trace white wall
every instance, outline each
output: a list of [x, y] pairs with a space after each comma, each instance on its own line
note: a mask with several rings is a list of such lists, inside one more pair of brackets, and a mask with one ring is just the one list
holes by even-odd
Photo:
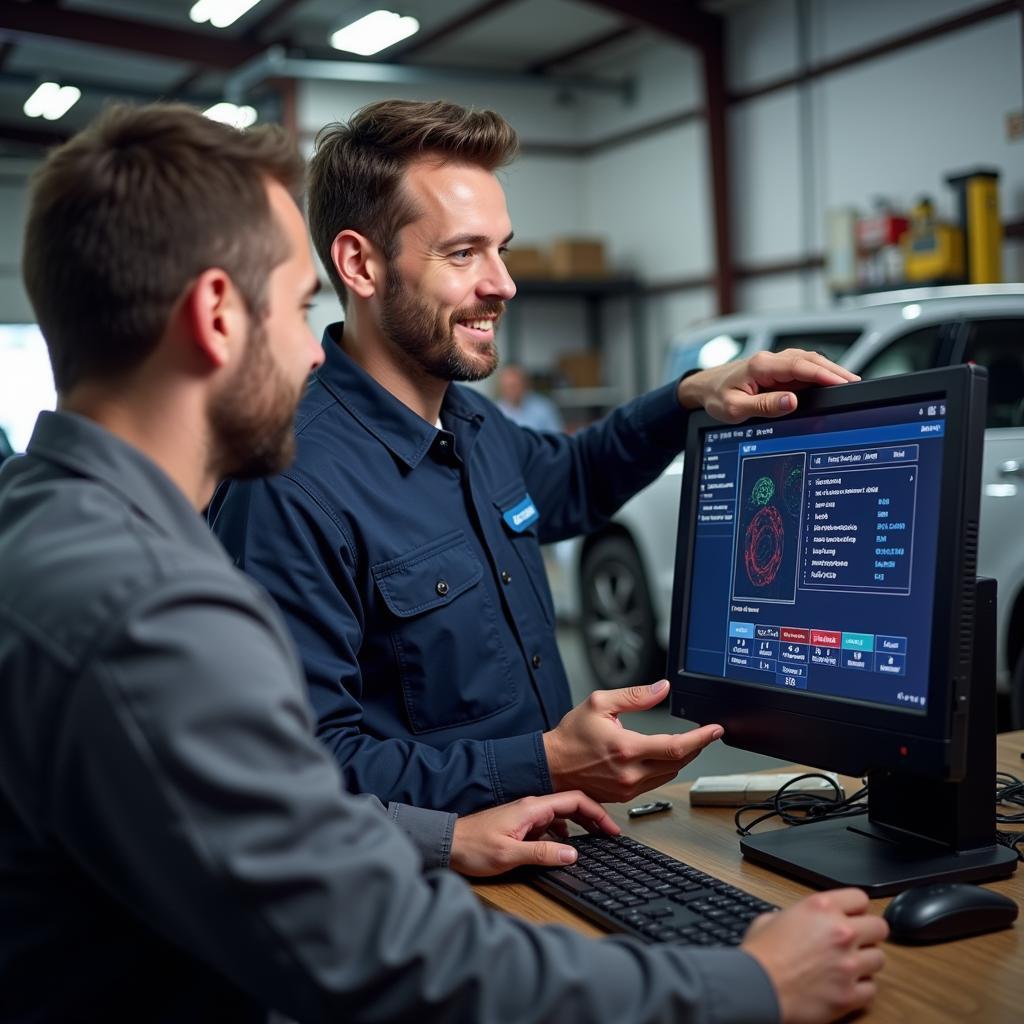
[[23, 160], [0, 160], [0, 222], [3, 226], [0, 236], [0, 323], [32, 323], [35, 319], [21, 282], [21, 248], [26, 212], [27, 181], [34, 164]]
[[[853, 205], [867, 211], [878, 195], [906, 209], [925, 191], [932, 196], [942, 217], [955, 217], [954, 197], [944, 180], [948, 173], [983, 164], [999, 169], [1002, 219], [1024, 217], [1024, 142], [1006, 140], [1005, 115], [1023, 104], [1020, 16], [1013, 14], [986, 20], [963, 29], [818, 78], [806, 87], [809, 118], [801, 125], [799, 88], [790, 88], [735, 104], [729, 109], [734, 253], [738, 265], [817, 254], [824, 248], [824, 213], [829, 207]], [[822, 0], [801, 5], [794, 0], [760, 0], [734, 9], [728, 23], [730, 89], [737, 91], [770, 83], [800, 70], [796, 10], [806, 8], [808, 64], [816, 65], [985, 5], [961, 0]], [[797, 274], [742, 283], [737, 298], [744, 311], [782, 308], [793, 297], [806, 306], [809, 292], [828, 302], [822, 282]], [[1004, 280], [1024, 280], [1024, 246], [1017, 241], [1004, 246]]]
[[[733, 256], [740, 267], [804, 258], [822, 251], [824, 210], [849, 203], [866, 209], [876, 194], [906, 206], [925, 190], [935, 196], [941, 213], [952, 215], [952, 198], [943, 175], [981, 162], [1000, 168], [1003, 219], [1024, 217], [1024, 142], [1005, 139], [1005, 115], [1023, 102], [1020, 18], [1012, 13], [816, 79], [803, 91], [790, 87], [729, 106]], [[643, 32], [576, 62], [571, 73], [631, 77], [637, 85], [634, 103], [612, 95], [470, 82], [398, 86], [304, 82], [298, 90], [298, 117], [305, 145], [326, 121], [347, 118], [359, 106], [384, 97], [437, 98], [497, 109], [517, 127], [528, 149], [518, 162], [503, 172], [517, 243], [545, 244], [558, 234], [603, 235], [614, 267], [652, 284], [710, 274], [715, 266], [705, 124], [698, 118], [577, 156], [528, 151], [530, 144], [593, 144], [697, 108], [702, 104], [701, 69], [693, 50]], [[731, 92], [775, 82], [799, 70], [798, 11], [808, 12], [805, 41], [811, 66], [984, 5], [981, 0], [754, 0], [731, 8], [727, 22], [728, 78]], [[0, 321], [32, 320], [18, 271], [25, 167], [0, 168]], [[545, 365], [558, 350], [584, 346], [585, 324], [581, 305], [519, 300], [519, 325], [525, 362]], [[714, 313], [714, 293], [705, 288], [652, 295], [646, 302], [644, 344], [652, 383], [658, 376], [667, 339]], [[736, 296], [742, 310], [752, 311], [828, 303], [820, 272], [741, 279]], [[604, 330], [617, 348], [608, 361], [609, 382], [632, 388], [631, 326], [622, 302], [608, 306]], [[1024, 244], [1007, 243], [1004, 277], [1024, 280]], [[339, 316], [336, 299], [323, 295], [313, 318], [317, 327]]]

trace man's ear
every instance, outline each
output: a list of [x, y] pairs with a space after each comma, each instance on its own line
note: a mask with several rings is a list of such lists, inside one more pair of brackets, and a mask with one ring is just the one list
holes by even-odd
[[386, 272], [386, 263], [381, 252], [367, 237], [347, 228], [336, 235], [331, 248], [331, 256], [334, 267], [342, 282], [350, 292], [362, 298], [371, 298], [381, 290]]
[[219, 268], [212, 268], [202, 272], [195, 280], [185, 297], [184, 312], [197, 350], [213, 367], [218, 368], [239, 357], [247, 335], [248, 312], [244, 301], [228, 274]]

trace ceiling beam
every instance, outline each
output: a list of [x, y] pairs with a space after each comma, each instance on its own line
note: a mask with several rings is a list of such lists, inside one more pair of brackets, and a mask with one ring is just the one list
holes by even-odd
[[201, 33], [145, 24], [130, 20], [64, 9], [56, 17], [52, 11], [29, 4], [0, 3], [0, 36], [15, 39], [26, 37], [57, 39], [142, 53], [222, 70], [229, 70], [253, 58], [260, 50], [257, 45]]
[[245, 29], [243, 36], [247, 41], [256, 42], [268, 28], [280, 20], [298, 6], [306, 0], [279, 0], [276, 4], [267, 5], [265, 10], [260, 7], [253, 8], [253, 13], [260, 13], [259, 17], [255, 19]]
[[696, 0], [681, 0], [671, 4], [655, 0], [587, 0], [593, 5], [612, 10], [633, 22], [659, 31], [678, 41], [695, 47], [700, 52], [707, 124], [708, 165], [710, 174], [715, 269], [713, 277], [719, 316], [734, 311], [736, 272], [732, 256], [730, 204], [730, 179], [724, 49], [724, 19], [700, 9]]
[[58, 129], [43, 129], [20, 125], [0, 123], [0, 142], [12, 142], [42, 149], [48, 149], [67, 141], [71, 136], [71, 132], [65, 132]]
[[661, 0], [586, 0], [592, 5], [614, 11], [635, 24], [654, 29], [703, 50], [710, 46], [721, 45], [723, 34], [723, 21], [721, 17], [702, 10], [691, 0], [679, 0], [673, 3], [666, 3]]
[[427, 32], [415, 35], [405, 46], [400, 46], [385, 58], [392, 61], [401, 62], [413, 55], [455, 34], [476, 21], [506, 6], [516, 0], [486, 0]]
[[629, 25], [619, 27], [575, 46], [556, 52], [529, 64], [525, 70], [530, 73], [546, 73], [557, 66], [574, 60], [597, 51], [611, 44], [634, 34], [637, 30], [635, 26]]

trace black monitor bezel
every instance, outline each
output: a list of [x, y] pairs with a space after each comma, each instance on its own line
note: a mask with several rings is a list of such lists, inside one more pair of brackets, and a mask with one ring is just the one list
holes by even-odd
[[[701, 459], [701, 431], [724, 427], [704, 412], [690, 416], [682, 484], [668, 661], [672, 714], [703, 724], [714, 722], [724, 725], [727, 744], [852, 775], [885, 768], [952, 780], [963, 777], [967, 697], [970, 675], [974, 614], [974, 595], [987, 375], [982, 367], [964, 365], [801, 392], [798, 409], [788, 419], [872, 408], [880, 405], [945, 401], [947, 408], [943, 447], [928, 702], [923, 712], [856, 702], [683, 671], [681, 653], [685, 652], [691, 595], [690, 556], [694, 542]], [[759, 418], [744, 423], [745, 427], [773, 421]]]

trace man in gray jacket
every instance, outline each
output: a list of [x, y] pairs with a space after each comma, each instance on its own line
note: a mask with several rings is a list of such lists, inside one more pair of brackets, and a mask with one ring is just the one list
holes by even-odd
[[602, 808], [577, 792], [529, 799], [462, 818], [345, 794], [334, 761], [314, 739], [299, 666], [285, 628], [269, 598], [235, 570], [199, 516], [220, 476], [273, 473], [291, 457], [293, 415], [305, 376], [323, 359], [303, 316], [317, 281], [293, 191], [300, 174], [295, 154], [277, 131], [238, 133], [179, 106], [111, 110], [51, 156], [35, 178], [23, 258], [26, 285], [51, 352], [60, 411], [42, 414], [25, 456], [8, 460], [0, 481], [0, 1020], [253, 1021], [275, 1010], [301, 1021], [737, 1021], [825, 1021], [869, 1003], [886, 928], [855, 889], [818, 894], [785, 912], [757, 920], [738, 951], [643, 946], [622, 938], [596, 942], [562, 929], [538, 928], [484, 909], [456, 873], [489, 875], [523, 863], [557, 864], [574, 852], [541, 836], [560, 819], [616, 832]]

